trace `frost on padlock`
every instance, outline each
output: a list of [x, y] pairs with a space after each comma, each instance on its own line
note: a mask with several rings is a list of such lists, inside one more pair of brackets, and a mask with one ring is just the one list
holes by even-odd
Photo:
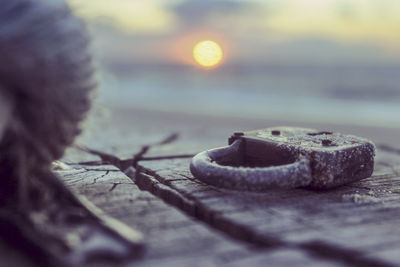
[[243, 161], [249, 166], [265, 167], [289, 164], [297, 161], [303, 157], [308, 158], [310, 166], [312, 179], [308, 187], [322, 189], [330, 188], [356, 181], [369, 177], [373, 172], [375, 149], [374, 145], [371, 141], [356, 136], [324, 131], [318, 131], [314, 129], [287, 127], [273, 127], [273, 128], [251, 131], [233, 135], [229, 140], [229, 144], [240, 139], [243, 144]]

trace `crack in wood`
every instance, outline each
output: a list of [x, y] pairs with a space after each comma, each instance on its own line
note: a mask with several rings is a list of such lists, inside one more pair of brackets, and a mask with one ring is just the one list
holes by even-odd
[[256, 246], [265, 247], [272, 247], [283, 246], [282, 242], [272, 237], [266, 239], [260, 236], [251, 229], [241, 225], [235, 225], [221, 217], [215, 212], [210, 212], [205, 206], [188, 196], [183, 195], [169, 184], [161, 182], [151, 171], [140, 168], [136, 176], [136, 183], [141, 190], [145, 190], [162, 199], [169, 204], [179, 208], [189, 215], [208, 224], [213, 228], [224, 232], [233, 238], [244, 241]]
[[108, 169], [104, 174], [98, 177], [94, 178], [92, 183], [90, 184], [96, 184], [98, 179], [100, 179], [104, 177], [110, 173], [110, 172]]
[[114, 191], [117, 187], [119, 185], [124, 185], [122, 184], [128, 185], [130, 184], [126, 183], [116, 182], [115, 184], [114, 182], [109, 190], [109, 192], [110, 192]]
[[345, 263], [354, 266], [385, 267], [390, 267], [394, 265], [377, 260], [369, 258], [365, 258], [359, 251], [347, 249], [342, 249], [332, 245], [317, 241], [313, 242], [303, 243], [300, 247], [307, 250], [312, 254], [320, 258], [333, 259], [337, 261]]
[[110, 189], [109, 192], [111, 192], [121, 183], [114, 183]]
[[[266, 248], [287, 247], [294, 247], [308, 252], [317, 257], [323, 258], [348, 264], [354, 266], [391, 266], [381, 261], [368, 258], [363, 258], [361, 252], [343, 249], [338, 249], [335, 245], [323, 244], [317, 241], [312, 243], [308, 242], [303, 244], [297, 245], [290, 244], [271, 236], [261, 235], [247, 226], [236, 224], [222, 216], [217, 212], [211, 211], [192, 197], [180, 191], [171, 184], [170, 181], [166, 182], [151, 171], [139, 167], [139, 168], [128, 176], [138, 185], [141, 190], [149, 191], [151, 193], [171, 205], [179, 208], [189, 215], [201, 221], [206, 223], [215, 229], [226, 233], [231, 237], [254, 246]], [[124, 163], [129, 161], [132, 165], [134, 161], [133, 159], [122, 161], [111, 155], [111, 157], [105, 158], [108, 162], [113, 161], [115, 166], [123, 170]], [[138, 162], [144, 159], [143, 154], [139, 153], [142, 158], [136, 157], [136, 168]], [[165, 158], [159, 157], [154, 157], [149, 160], [161, 160]], [[113, 184], [110, 191], [114, 190], [118, 184]], [[166, 158], [173, 158], [177, 155], [171, 155]], [[104, 153], [102, 153], [103, 159], [104, 161]], [[187, 175], [181, 175], [188, 178]]]
[[250, 244], [257, 247], [270, 248], [285, 247], [303, 250], [317, 257], [327, 259], [338, 262], [344, 263], [351, 266], [391, 266], [390, 264], [374, 259], [364, 257], [360, 251], [340, 248], [334, 245], [323, 243], [318, 241], [312, 242], [306, 242], [298, 244], [287, 242], [275, 237], [259, 233], [247, 226], [238, 224], [226, 218], [219, 213], [215, 211], [210, 210], [200, 202], [176, 188], [167, 181], [165, 181], [154, 172], [140, 166], [137, 170], [135, 182], [141, 190], [145, 190], [162, 199], [167, 203], [176, 207], [182, 210], [187, 214], [207, 224], [215, 229], [223, 232], [233, 238]]
[[154, 144], [146, 145], [142, 146], [139, 152], [135, 153], [131, 158], [125, 159], [121, 159], [118, 157], [111, 154], [100, 151], [83, 146], [79, 145], [74, 146], [79, 150], [100, 157], [101, 161], [89, 161], [77, 163], [80, 164], [96, 166], [106, 163], [112, 164], [122, 171], [124, 172], [130, 167], [136, 168], [139, 161], [150, 161], [167, 159], [171, 159], [190, 158], [194, 156], [193, 154], [178, 154], [158, 156], [146, 157], [144, 156], [151, 148], [171, 143], [175, 141], [179, 138], [179, 133], [173, 133], [168, 136], [160, 141]]
[[168, 136], [160, 141], [155, 143], [156, 144], [146, 145], [142, 146], [141, 150], [133, 156], [131, 166], [135, 168], [136, 168], [139, 161], [146, 160], [158, 160], [163, 159], [180, 158], [187, 157], [191, 155], [171, 155], [151, 157], [144, 157], [145, 154], [153, 147], [162, 145], [169, 144], [176, 141], [179, 137], [179, 133], [173, 133]]
[[[183, 158], [191, 157], [193, 155], [171, 155], [155, 157], [147, 157], [143, 156], [149, 151], [150, 146], [143, 146], [141, 150], [130, 159], [122, 160], [115, 156], [89, 149], [86, 149], [87, 152], [100, 156], [103, 162], [109, 162], [124, 172], [128, 167], [134, 167], [133, 172], [126, 173], [140, 189], [151, 193], [171, 205], [179, 208], [189, 215], [209, 225], [214, 229], [221, 231], [236, 239], [250, 244], [253, 246], [267, 248], [287, 247], [306, 251], [316, 257], [323, 258], [353, 266], [392, 266], [380, 260], [372, 259], [368, 257], [364, 257], [360, 251], [340, 248], [332, 244], [324, 243], [320, 241], [310, 241], [294, 244], [266, 234], [261, 234], [257, 232], [250, 227], [236, 223], [224, 217], [221, 213], [211, 210], [191, 196], [175, 187], [171, 182], [181, 180], [181, 179], [164, 180], [151, 170], [138, 166], [139, 161], [153, 160], [154, 161], [166, 159]], [[400, 154], [400, 150], [380, 146], [380, 149], [396, 154]], [[114, 183], [110, 189], [110, 191], [114, 190], [120, 183]], [[181, 176], [193, 181], [192, 177], [182, 174]], [[154, 145], [161, 145], [163, 142]]]

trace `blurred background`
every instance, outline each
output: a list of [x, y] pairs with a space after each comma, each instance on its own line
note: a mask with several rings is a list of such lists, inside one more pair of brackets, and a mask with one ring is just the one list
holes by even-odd
[[97, 60], [99, 84], [98, 100], [109, 112], [109, 116], [126, 117], [124, 124], [132, 121], [140, 131], [142, 125], [146, 125], [148, 131], [159, 129], [163, 124], [183, 131], [189, 125], [204, 138], [228, 136], [231, 130], [247, 130], [278, 125], [294, 125], [327, 128], [365, 136], [381, 143], [397, 143], [400, 130], [400, 0], [223, 0], [105, 0], [69, 0], [74, 11], [87, 22], [93, 38], [92, 47]]

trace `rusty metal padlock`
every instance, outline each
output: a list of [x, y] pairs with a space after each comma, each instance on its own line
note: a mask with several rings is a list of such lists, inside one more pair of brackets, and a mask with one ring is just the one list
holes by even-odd
[[229, 146], [210, 150], [199, 153], [192, 159], [190, 170], [195, 177], [209, 184], [230, 189], [253, 191], [261, 191], [278, 187], [286, 188], [307, 187], [317, 189], [325, 189], [332, 188], [369, 177], [373, 172], [375, 149], [375, 145], [369, 140], [355, 136], [325, 131], [318, 131], [313, 129], [290, 127], [273, 127], [266, 129], [236, 133], [229, 138]]

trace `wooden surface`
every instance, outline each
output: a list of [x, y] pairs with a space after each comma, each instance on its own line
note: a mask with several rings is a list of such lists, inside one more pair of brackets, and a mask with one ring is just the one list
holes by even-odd
[[[105, 124], [102, 131], [93, 130], [81, 138], [79, 144], [94, 149], [94, 153], [88, 153], [75, 149], [70, 149], [64, 159], [70, 168], [59, 173], [62, 178], [72, 189], [86, 197], [109, 215], [142, 232], [146, 242], [146, 254], [141, 260], [123, 263], [129, 266], [209, 266], [217, 265], [242, 266], [400, 266], [400, 152], [388, 144], [378, 150], [373, 177], [329, 191], [314, 191], [302, 189], [286, 190], [273, 190], [263, 193], [250, 193], [226, 190], [206, 185], [193, 178], [189, 170], [190, 157], [173, 159], [174, 155], [192, 154], [204, 149], [226, 144], [224, 140], [217, 140], [224, 131], [228, 137], [231, 125], [217, 124], [207, 127], [194, 120], [163, 122], [159, 119], [143, 125], [138, 118], [123, 119], [119, 117]], [[170, 144], [152, 146], [173, 132], [181, 133], [180, 139]], [[144, 145], [150, 145], [149, 149], [143, 156], [146, 160], [137, 161], [137, 168], [128, 167]], [[111, 166], [109, 162], [119, 167]]]
[[188, 169], [189, 160], [169, 160], [140, 163], [136, 180], [140, 188], [146, 190], [204, 222], [216, 229], [244, 242], [267, 247], [275, 245], [279, 247], [293, 247], [300, 251], [306, 251], [333, 261], [351, 265], [386, 264], [400, 265], [400, 256], [398, 252], [400, 248], [400, 181], [395, 165], [387, 166], [388, 158], [400, 165], [400, 156], [382, 153], [378, 158], [374, 175], [366, 180], [336, 189], [322, 192], [301, 189], [291, 190], [274, 190], [264, 193], [247, 193], [219, 189], [203, 184], [192, 177]]
[[[248, 130], [276, 125], [286, 125], [290, 123], [270, 120], [242, 120], [237, 118], [200, 116], [193, 114], [162, 113], [154, 111], [112, 109], [105, 112], [94, 112], [75, 148], [69, 149], [62, 160], [66, 164], [57, 171], [61, 179], [78, 194], [87, 198], [106, 213], [143, 234], [146, 252], [140, 260], [127, 259], [118, 265], [114, 259], [99, 258], [87, 266], [221, 266], [375, 266], [400, 265], [398, 254], [399, 244], [399, 188], [400, 154], [396, 141], [399, 134], [398, 128], [386, 129], [340, 125], [316, 125], [297, 122], [290, 125], [339, 131], [368, 137], [385, 146], [378, 154], [374, 176], [364, 181], [325, 192], [300, 189], [292, 190], [275, 190], [259, 194], [225, 190], [203, 184], [192, 177], [188, 169], [191, 155], [209, 148], [226, 145], [226, 139], [233, 131]], [[34, 266], [22, 251], [17, 251], [0, 240], [0, 266]], [[108, 249], [113, 245], [106, 243], [99, 246]]]
[[107, 165], [97, 166], [71, 165], [67, 170], [59, 171], [60, 177], [76, 192], [84, 195], [98, 207], [111, 216], [142, 232], [145, 238], [146, 252], [143, 258], [138, 261], [126, 262], [121, 265], [154, 266], [218, 266], [224, 265], [231, 266], [242, 266], [242, 264], [262, 265], [265, 261], [277, 266], [338, 266], [335, 262], [331, 262], [324, 259], [314, 258], [306, 251], [290, 248], [271, 247], [271, 248], [255, 247], [250, 243], [236, 240], [211, 226], [207, 223], [193, 217], [177, 208], [166, 203], [159, 197], [139, 188], [132, 180], [112, 166]]

